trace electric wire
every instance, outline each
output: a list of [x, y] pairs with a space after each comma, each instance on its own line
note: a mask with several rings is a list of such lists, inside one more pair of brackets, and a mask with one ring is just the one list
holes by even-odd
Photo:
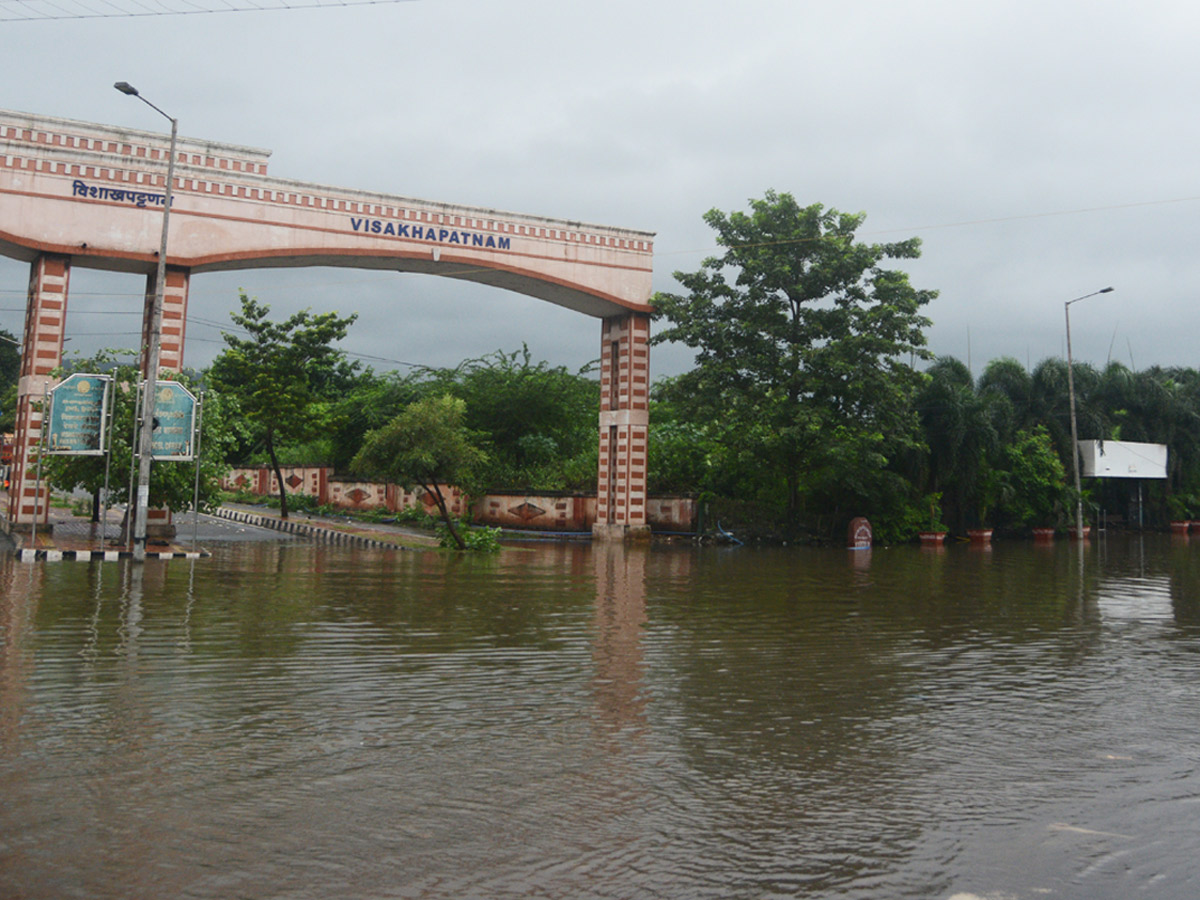
[[189, 0], [174, 0], [153, 5], [134, 1], [127, 6], [111, 3], [105, 4], [112, 9], [107, 9], [79, 0], [0, 0], [0, 22], [27, 22], [32, 21], [155, 17], [231, 13], [260, 12], [394, 5], [414, 0], [304, 0], [297, 2], [279, 0], [263, 3], [228, 3], [207, 5]]

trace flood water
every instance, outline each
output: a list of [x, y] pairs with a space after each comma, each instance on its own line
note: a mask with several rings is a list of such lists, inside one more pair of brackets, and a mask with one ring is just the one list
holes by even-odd
[[282, 544], [215, 545], [212, 559], [144, 564], [0, 561], [0, 898], [779, 898], [1196, 898], [1200, 888], [1200, 540], [1113, 536], [1086, 548], [999, 542], [992, 548], [842, 550], [538, 545], [485, 559]]

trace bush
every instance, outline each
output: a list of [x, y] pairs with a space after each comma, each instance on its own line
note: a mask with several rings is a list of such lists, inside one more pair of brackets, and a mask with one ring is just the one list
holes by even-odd
[[[476, 552], [496, 552], [500, 550], [499, 537], [501, 529], [497, 527], [488, 527], [472, 528], [464, 521], [459, 523], [458, 530], [466, 546], [466, 550]], [[439, 546], [445, 549], [457, 549], [457, 545], [445, 523], [439, 523], [436, 530], [439, 540]]]
[[875, 542], [882, 545], [891, 545], [914, 540], [920, 531], [947, 531], [946, 527], [935, 516], [931, 515], [931, 506], [936, 508], [937, 501], [932, 495], [914, 500], [909, 499], [897, 504], [895, 508], [878, 513], [871, 519]]
[[238, 488], [230, 491], [226, 491], [221, 495], [220, 502], [224, 502], [235, 503], [245, 505], [261, 505], [266, 501], [263, 497], [248, 490], [242, 488]]
[[433, 524], [437, 517], [430, 515], [421, 505], [415, 505], [404, 508], [396, 513], [395, 517], [398, 522], [416, 524], [423, 527], [433, 527]]
[[295, 493], [289, 492], [288, 497], [289, 511], [296, 512], [306, 512], [311, 513], [320, 511], [321, 506], [317, 498], [311, 495], [299, 492]]

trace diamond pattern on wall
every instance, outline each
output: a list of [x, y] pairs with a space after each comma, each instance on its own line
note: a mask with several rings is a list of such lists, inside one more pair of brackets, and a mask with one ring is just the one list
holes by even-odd
[[546, 511], [526, 501], [517, 506], [510, 508], [509, 512], [515, 515], [523, 521], [527, 522], [540, 516], [545, 515]]

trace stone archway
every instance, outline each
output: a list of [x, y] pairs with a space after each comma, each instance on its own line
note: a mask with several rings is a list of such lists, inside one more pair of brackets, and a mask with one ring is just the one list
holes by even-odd
[[[536, 297], [602, 320], [597, 535], [614, 538], [645, 529], [646, 437], [648, 422], [649, 325], [653, 242], [652, 233], [414, 199], [277, 178], [267, 173], [269, 151], [180, 137], [177, 141], [160, 370], [182, 367], [190, 280], [195, 274], [229, 269], [326, 265], [417, 272], [477, 282]], [[169, 149], [166, 137], [150, 132], [0, 110], [0, 254], [30, 262], [13, 476], [6, 522], [14, 530], [31, 527], [38, 504], [30, 459], [40, 437], [41, 416], [34, 407], [61, 361], [72, 266], [147, 273], [147, 298], [152, 296]]]

